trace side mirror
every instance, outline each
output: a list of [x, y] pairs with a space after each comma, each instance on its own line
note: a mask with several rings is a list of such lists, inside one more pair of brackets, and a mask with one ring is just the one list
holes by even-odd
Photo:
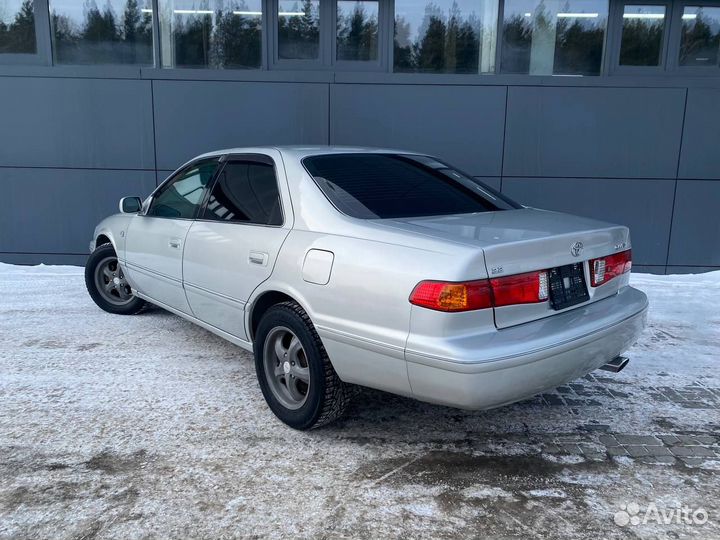
[[138, 197], [125, 197], [120, 200], [119, 207], [120, 212], [125, 213], [137, 213], [141, 210], [142, 206], [142, 200]]

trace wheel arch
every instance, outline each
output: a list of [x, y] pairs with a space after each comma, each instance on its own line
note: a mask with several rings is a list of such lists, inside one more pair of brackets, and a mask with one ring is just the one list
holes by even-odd
[[310, 316], [311, 313], [306, 306], [304, 302], [298, 299], [300, 295], [294, 293], [289, 291], [280, 290], [279, 288], [272, 288], [261, 291], [251, 302], [247, 319], [249, 341], [254, 341], [256, 332], [263, 315], [273, 306], [285, 302], [290, 301], [297, 304]]
[[113, 248], [117, 251], [114, 244], [111, 239], [110, 236], [104, 233], [100, 233], [97, 237], [95, 241], [95, 246], [96, 248], [104, 244], [105, 244], [109, 243], [113, 245]]

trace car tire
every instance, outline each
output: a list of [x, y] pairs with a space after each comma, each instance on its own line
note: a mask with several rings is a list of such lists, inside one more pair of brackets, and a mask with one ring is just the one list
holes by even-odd
[[122, 269], [119, 264], [115, 250], [110, 242], [99, 246], [92, 252], [85, 266], [85, 282], [89, 294], [97, 306], [105, 311], [113, 314], [130, 315], [139, 313], [145, 306], [145, 301], [135, 296], [126, 280]]
[[294, 429], [307, 430], [331, 423], [343, 415], [356, 388], [340, 380], [310, 319], [304, 310], [294, 302], [285, 302], [271, 307], [263, 316], [257, 329], [254, 349], [256, 372], [261, 390], [270, 409], [283, 422]]

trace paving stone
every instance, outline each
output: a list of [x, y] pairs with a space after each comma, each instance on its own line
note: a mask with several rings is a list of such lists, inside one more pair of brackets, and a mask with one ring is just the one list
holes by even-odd
[[565, 443], [561, 445], [560, 445], [563, 451], [567, 453], [581, 455], [583, 454], [582, 450], [577, 444], [571, 443]]
[[672, 465], [676, 463], [676, 458], [669, 456], [646, 456], [638, 458], [637, 459], [638, 462], [652, 465]]
[[607, 448], [607, 451], [608, 455], [613, 456], [626, 456], [628, 455], [628, 451], [624, 448], [620, 446], [612, 446]]
[[662, 445], [662, 442], [657, 438], [651, 435], [615, 435], [616, 438], [620, 444], [627, 445]]
[[670, 451], [667, 447], [663, 446], [646, 446], [645, 448], [651, 456], [670, 456], [672, 455]]
[[716, 438], [709, 435], [696, 435], [692, 437], [700, 443], [700, 444], [709, 445], [715, 444], [718, 440]]
[[708, 460], [703, 458], [695, 457], [681, 457], [679, 460], [687, 466], [694, 468], [702, 468], [708, 464]]
[[646, 456], [649, 454], [647, 449], [643, 446], [631, 446], [633, 445], [625, 447], [631, 457], [637, 457]]
[[680, 438], [678, 436], [672, 435], [659, 435], [659, 438], [667, 445], [673, 445], [679, 442], [680, 442]]
[[693, 456], [704, 457], [715, 457], [715, 452], [711, 449], [706, 447], [700, 446], [693, 446], [691, 448]]
[[603, 434], [605, 435], [600, 435], [598, 439], [601, 443], [607, 447], [610, 447], [619, 446], [620, 444], [614, 436], [610, 434]]
[[686, 446], [674, 446], [670, 448], [672, 454], [678, 457], [689, 457], [693, 456], [693, 448]]

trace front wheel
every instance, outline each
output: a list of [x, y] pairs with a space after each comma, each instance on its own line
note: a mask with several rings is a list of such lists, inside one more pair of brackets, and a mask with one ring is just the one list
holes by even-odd
[[273, 413], [283, 422], [295, 429], [306, 430], [327, 424], [342, 416], [350, 400], [353, 388], [340, 380], [330, 362], [320, 338], [305, 311], [294, 302], [285, 302], [272, 307], [264, 315], [259, 324], [254, 345], [255, 364], [258, 380], [265, 399]]
[[112, 244], [103, 244], [95, 249], [90, 256], [85, 267], [85, 280], [87, 289], [91, 297], [98, 307], [109, 313], [128, 315], [137, 313], [145, 306], [145, 301], [133, 295], [131, 288], [126, 279], [123, 271], [120, 266]]

